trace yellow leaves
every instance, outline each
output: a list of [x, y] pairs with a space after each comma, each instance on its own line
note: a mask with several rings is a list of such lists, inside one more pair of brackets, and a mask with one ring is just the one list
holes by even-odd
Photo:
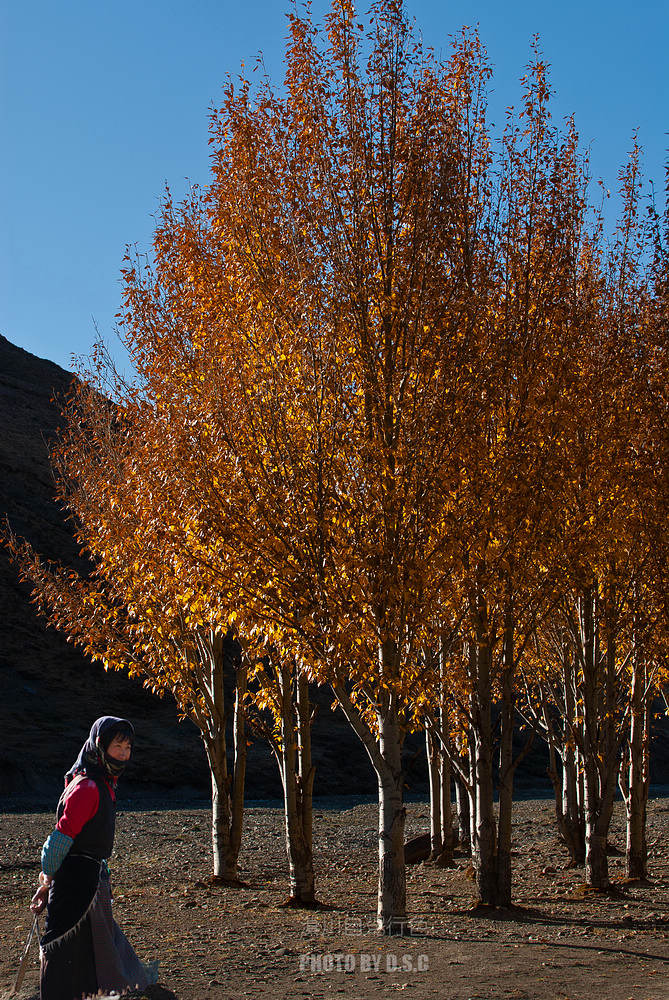
[[[375, 109], [363, 85], [359, 96], [372, 128], [356, 129], [346, 102], [334, 101], [336, 146], [325, 128], [315, 151], [305, 139], [304, 128], [314, 112], [251, 99], [230, 97], [230, 118], [215, 116], [224, 148], [206, 197], [194, 196], [183, 215], [167, 203], [157, 231], [154, 268], [125, 268], [128, 338], [151, 415], [132, 397], [124, 401], [128, 437], [117, 439], [92, 405], [93, 437], [75, 435], [63, 465], [82, 488], [74, 509], [99, 566], [106, 599], [120, 610], [114, 621], [97, 599], [85, 595], [79, 627], [88, 628], [94, 611], [137, 655], [174, 666], [174, 685], [184, 683], [204, 633], [233, 626], [246, 634], [250, 652], [272, 643], [280, 656], [312, 658], [308, 669], [322, 679], [338, 669], [373, 692], [391, 686], [407, 702], [422, 698], [434, 679], [419, 658], [438, 633], [440, 617], [459, 621], [467, 613], [468, 585], [477, 586], [497, 614], [507, 578], [543, 601], [546, 582], [566, 519], [560, 508], [583, 414], [573, 400], [559, 410], [567, 375], [594, 365], [577, 344], [571, 361], [570, 323], [582, 323], [589, 344], [604, 336], [595, 318], [580, 315], [591, 294], [581, 267], [568, 274], [553, 248], [579, 244], [562, 211], [569, 171], [538, 167], [546, 192], [528, 204], [522, 184], [509, 193], [498, 185], [498, 164], [489, 165], [485, 123], [454, 120], [474, 145], [453, 167], [481, 177], [480, 204], [453, 188], [439, 193], [413, 169], [415, 151], [435, 150], [434, 117], [399, 109], [398, 177], [408, 168], [411, 180], [386, 197], [374, 174], [387, 166], [386, 148], [375, 140]], [[379, 619], [398, 643], [398, 666], [393, 681], [380, 677], [375, 651]], [[431, 99], [410, 62], [396, 67], [407, 91]], [[537, 234], [532, 255], [518, 237], [531, 207]], [[469, 63], [456, 64], [461, 96], [478, 82]], [[315, 92], [334, 94], [335, 78], [314, 76]], [[481, 246], [458, 220], [471, 210], [472, 233], [485, 233]], [[434, 63], [431, 75], [446, 94], [451, 82]], [[485, 225], [499, 198], [498, 230]], [[465, 670], [456, 654], [447, 667], [453, 676]], [[292, 69], [320, 74], [318, 61]], [[518, 320], [533, 316], [531, 339]], [[286, 157], [286, 137], [302, 144]]]

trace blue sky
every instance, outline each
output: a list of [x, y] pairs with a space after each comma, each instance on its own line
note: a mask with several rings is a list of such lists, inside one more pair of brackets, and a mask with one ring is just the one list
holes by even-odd
[[[71, 368], [71, 355], [87, 354], [95, 337], [95, 322], [106, 341], [114, 342], [114, 316], [120, 301], [119, 272], [126, 243], [150, 246], [154, 214], [166, 180], [177, 196], [185, 192], [188, 178], [205, 184], [208, 172], [207, 117], [228, 72], [236, 74], [242, 61], [251, 68], [260, 49], [272, 78], [281, 79], [287, 0], [214, 0], [117, 2], [5, 0], [0, 7], [0, 127], [2, 138], [0, 175], [0, 333], [31, 352]], [[427, 44], [447, 53], [450, 36], [464, 24], [477, 24], [493, 65], [492, 121], [503, 122], [503, 109], [518, 100], [518, 79], [528, 60], [532, 34], [539, 33], [557, 95], [553, 106], [556, 117], [574, 113], [583, 144], [590, 147], [593, 173], [612, 189], [636, 128], [645, 151], [645, 168], [662, 200], [664, 166], [669, 139], [669, 3], [665, 0], [565, 2], [549, 5], [521, 0], [450, 0], [406, 0]], [[325, 0], [313, 0], [315, 19], [327, 8]]]

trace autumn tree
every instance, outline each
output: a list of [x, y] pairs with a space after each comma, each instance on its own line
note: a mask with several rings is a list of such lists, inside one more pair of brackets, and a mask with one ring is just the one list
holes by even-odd
[[226, 599], [237, 596], [252, 627], [287, 655], [298, 657], [313, 678], [329, 682], [373, 763], [379, 782], [379, 926], [392, 932], [406, 928], [401, 747], [410, 718], [410, 700], [425, 669], [418, 655], [436, 585], [446, 574], [448, 535], [444, 530], [449, 461], [467, 427], [464, 415], [477, 410], [477, 360], [471, 324], [462, 326], [462, 262], [453, 251], [455, 175], [467, 168], [458, 162], [453, 97], [470, 76], [486, 76], [476, 41], [462, 48], [447, 67], [417, 44], [399, 3], [376, 3], [370, 32], [357, 23], [348, 3], [336, 3], [326, 21], [327, 41], [323, 47], [309, 19], [291, 15], [285, 95], [279, 97], [265, 80], [254, 97], [247, 81], [229, 85], [224, 104], [213, 118], [214, 174], [208, 190], [177, 207], [167, 198], [156, 236], [155, 263], [147, 270], [132, 262], [126, 272], [125, 332], [152, 392], [177, 413], [184, 430], [174, 453], [185, 463], [192, 426], [208, 437], [208, 459], [187, 476], [217, 501], [199, 521], [196, 545], [227, 587]]
[[[649, 351], [647, 315], [651, 294], [647, 276], [649, 230], [640, 210], [639, 150], [635, 147], [621, 176], [623, 215], [609, 247], [604, 244], [601, 226], [590, 237], [578, 288], [580, 333], [575, 345], [578, 395], [573, 401], [573, 421], [567, 449], [569, 474], [563, 478], [559, 503], [562, 513], [554, 548], [562, 554], [561, 595], [551, 620], [540, 631], [527, 690], [527, 707], [550, 742], [552, 763], [558, 755], [562, 762], [562, 802], [558, 796], [556, 768], [552, 768], [559, 824], [574, 863], [585, 861], [587, 881], [595, 888], [608, 886], [607, 838], [628, 724], [631, 724], [629, 750], [636, 760], [628, 775], [636, 790], [626, 796], [632, 841], [639, 842], [645, 785], [641, 777], [644, 699], [653, 695], [645, 637], [651, 638], [653, 614], [643, 617], [639, 597], [648, 578], [649, 550], [637, 499], [649, 480], [643, 475], [644, 394], [639, 387], [647, 380]], [[654, 511], [653, 499], [646, 493], [646, 510]]]
[[628, 345], [629, 360], [623, 394], [625, 408], [631, 415], [629, 459], [626, 467], [628, 522], [633, 573], [629, 586], [629, 605], [626, 641], [627, 732], [619, 782], [625, 799], [627, 819], [627, 872], [630, 879], [647, 877], [646, 811], [649, 788], [649, 764], [654, 705], [667, 679], [667, 525], [669, 512], [667, 482], [667, 346], [669, 342], [667, 316], [669, 261], [667, 237], [668, 207], [663, 221], [652, 205], [646, 210], [640, 196], [640, 155], [635, 145], [626, 174], [622, 175], [626, 205], [625, 226], [620, 225], [622, 247], [617, 274], [619, 325]]
[[586, 876], [590, 885], [603, 889], [608, 883], [606, 840], [613, 807], [624, 730], [620, 717], [625, 713], [626, 689], [624, 636], [633, 597], [647, 554], [634, 514], [633, 493], [638, 472], [635, 454], [640, 419], [629, 393], [643, 338], [639, 322], [647, 289], [645, 275], [647, 232], [640, 214], [640, 179], [639, 152], [635, 147], [621, 176], [623, 213], [610, 248], [602, 259], [598, 311], [581, 355], [584, 372], [584, 415], [575, 444], [573, 464], [574, 474], [569, 510], [573, 520], [581, 523], [572, 538], [573, 597], [566, 621], [573, 645], [578, 680], [579, 712], [582, 716], [581, 750], [584, 781]]
[[[88, 577], [60, 564], [46, 563], [30, 545], [7, 532], [6, 542], [24, 580], [32, 586], [34, 603], [50, 625], [62, 631], [92, 659], [138, 678], [156, 694], [171, 693], [183, 717], [190, 718], [200, 731], [211, 774], [213, 876], [225, 882], [237, 882], [237, 860], [241, 844], [246, 753], [244, 704], [247, 667], [223, 606], [213, 590], [205, 594], [189, 574], [177, 540], [188, 528], [187, 512], [181, 507], [178, 522], [174, 515], [179, 506], [172, 480], [167, 498], [152, 457], [166, 438], [146, 404], [126, 389], [123, 403], [119, 398], [120, 385], [101, 347], [95, 352], [90, 378], [112, 390], [116, 403], [82, 380], [77, 383], [64, 411], [63, 429], [52, 456], [59, 497], [72, 520], [79, 545], [92, 568]], [[225, 693], [225, 679], [232, 680], [234, 695], [232, 731], [234, 768], [229, 772], [226, 729], [230, 712]]]
[[[399, 3], [376, 3], [370, 32], [357, 22], [348, 3], [333, 5], [323, 42], [308, 18], [291, 15], [285, 93], [280, 97], [264, 79], [254, 93], [248, 80], [229, 84], [223, 106], [212, 115], [213, 177], [209, 187], [176, 207], [168, 196], [156, 231], [154, 266], [130, 262], [126, 272], [125, 336], [172, 429], [167, 460], [192, 484], [194, 504], [205, 503], [190, 547], [220, 580], [227, 601], [239, 600], [251, 631], [305, 664], [312, 678], [328, 682], [373, 763], [379, 782], [379, 925], [393, 931], [406, 926], [401, 750], [417, 690], [426, 683], [433, 659], [422, 654], [439, 640], [433, 624], [459, 601], [468, 610], [466, 667], [475, 755], [469, 783], [476, 800], [473, 834], [482, 899], [489, 903], [510, 901], [511, 744], [517, 663], [554, 587], [552, 546], [560, 521], [555, 504], [574, 426], [572, 350], [583, 302], [570, 293], [588, 262], [583, 230], [583, 195], [573, 131], [561, 138], [548, 120], [546, 71], [538, 56], [528, 79], [520, 121], [510, 121], [501, 161], [494, 162], [485, 117], [486, 57], [476, 37], [464, 35], [447, 65], [420, 49]], [[503, 715], [503, 794], [497, 835], [493, 823], [492, 710], [499, 693]], [[193, 427], [206, 447], [191, 449]]]
[[[562, 485], [568, 473], [569, 443], [577, 417], [574, 407], [577, 374], [575, 352], [579, 337], [579, 297], [573, 291], [582, 270], [586, 235], [585, 168], [577, 149], [577, 137], [571, 125], [562, 133], [551, 123], [546, 69], [537, 50], [524, 81], [523, 103], [519, 115], [510, 114], [500, 157], [483, 165], [485, 203], [472, 220], [462, 207], [461, 252], [475, 278], [469, 290], [470, 311], [482, 361], [477, 388], [482, 403], [477, 420], [471, 425], [461, 447], [455, 489], [457, 512], [448, 525], [457, 548], [457, 589], [443, 592], [444, 613], [460, 615], [462, 648], [453, 650], [450, 671], [461, 677], [460, 711], [466, 723], [470, 773], [460, 775], [470, 789], [473, 859], [482, 903], [507, 906], [511, 903], [511, 822], [514, 774], [520, 758], [513, 756], [518, 670], [537, 627], [555, 603], [560, 572], [559, 537]], [[499, 808], [494, 808], [494, 753], [499, 757]], [[500, 732], [497, 748], [494, 739], [495, 718]], [[472, 134], [479, 136], [486, 126], [483, 122]], [[458, 206], [468, 206], [467, 197], [460, 197]]]

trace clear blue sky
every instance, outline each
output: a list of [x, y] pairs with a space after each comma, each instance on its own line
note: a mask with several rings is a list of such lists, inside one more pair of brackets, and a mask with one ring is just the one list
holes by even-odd
[[[207, 120], [209, 104], [218, 100], [226, 72], [237, 73], [241, 61], [252, 67], [259, 49], [274, 80], [281, 80], [287, 0], [159, 0], [100, 2], [93, 0], [4, 1], [0, 7], [0, 133], [3, 139], [0, 160], [0, 333], [31, 352], [70, 368], [72, 354], [87, 354], [95, 337], [94, 319], [105, 339], [113, 342], [114, 315], [120, 304], [119, 272], [126, 242], [149, 247], [155, 210], [166, 180], [178, 196], [186, 190], [186, 178], [206, 183], [208, 171]], [[663, 199], [664, 164], [669, 143], [669, 3], [665, 0], [565, 0], [559, 5], [526, 0], [406, 0], [427, 44], [447, 52], [450, 36], [464, 24], [477, 24], [494, 66], [492, 120], [502, 122], [503, 107], [518, 100], [518, 79], [528, 59], [530, 36], [539, 33], [557, 94], [553, 112], [559, 116], [574, 113], [583, 144], [590, 146], [593, 171], [612, 189], [636, 128], [644, 148], [646, 170]], [[316, 19], [327, 7], [326, 0], [313, 0]]]

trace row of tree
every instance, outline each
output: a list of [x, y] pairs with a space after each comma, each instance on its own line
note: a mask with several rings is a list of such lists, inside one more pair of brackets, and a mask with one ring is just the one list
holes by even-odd
[[[137, 376], [128, 384], [99, 347], [65, 411], [66, 424], [54, 458], [60, 493], [94, 569], [87, 578], [42, 561], [25, 542], [9, 541], [42, 611], [95, 659], [142, 676], [158, 692], [169, 690], [201, 730], [212, 774], [215, 873], [235, 879], [241, 836], [247, 724], [266, 734], [277, 756], [285, 794], [292, 897], [306, 904], [314, 899], [311, 820], [310, 684], [327, 685], [371, 759], [379, 786], [379, 927], [390, 933], [407, 929], [402, 748], [408, 730], [425, 729], [430, 764], [433, 850], [447, 861], [452, 844], [451, 781], [455, 778], [461, 828], [468, 827], [481, 902], [510, 905], [514, 732], [522, 722], [548, 740], [561, 830], [574, 863], [584, 863], [591, 886], [607, 886], [606, 837], [619, 777], [627, 798], [630, 874], [644, 875], [651, 704], [666, 682], [668, 476], [667, 231], [657, 213], [641, 201], [640, 151], [635, 147], [621, 176], [622, 218], [610, 238], [591, 199], [588, 171], [572, 121], [561, 130], [550, 120], [550, 86], [537, 48], [524, 78], [521, 111], [509, 110], [503, 136], [495, 142], [485, 111], [490, 68], [476, 33], [463, 32], [445, 62], [420, 44], [399, 0], [377, 0], [365, 28], [347, 0], [335, 0], [320, 33], [307, 15], [291, 12], [284, 87], [230, 81], [211, 122], [212, 178], [179, 205], [165, 195], [150, 261], [128, 256], [121, 327]], [[226, 754], [225, 662], [235, 674], [234, 767]]]

